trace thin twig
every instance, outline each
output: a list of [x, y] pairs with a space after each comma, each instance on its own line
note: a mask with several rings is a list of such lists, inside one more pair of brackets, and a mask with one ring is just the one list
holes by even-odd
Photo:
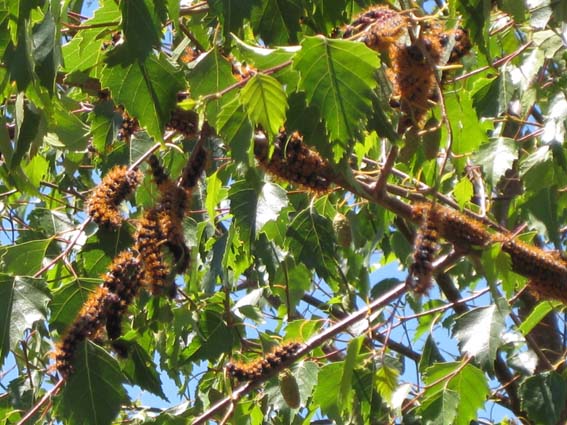
[[44, 404], [51, 400], [52, 397], [57, 394], [57, 393], [65, 382], [65, 378], [61, 378], [55, 385], [55, 386], [48, 391], [16, 425], [22, 425], [24, 424], [35, 415]]

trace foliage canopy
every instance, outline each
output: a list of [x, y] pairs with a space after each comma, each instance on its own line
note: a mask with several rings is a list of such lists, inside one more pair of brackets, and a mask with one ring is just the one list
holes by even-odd
[[[13, 0], [0, 3], [0, 123], [2, 244], [0, 248], [0, 354], [1, 372], [0, 416], [2, 423], [57, 422], [69, 424], [230, 422], [235, 423], [423, 423], [430, 424], [509, 423], [557, 424], [567, 420], [567, 386], [563, 305], [567, 302], [567, 262], [563, 257], [567, 211], [567, 161], [564, 143], [567, 118], [567, 2], [544, 0], [497, 0], [372, 2], [365, 0], [215, 0], [180, 2], [173, 0], [100, 0], [89, 18], [81, 14], [90, 4], [82, 1]], [[163, 399], [163, 403], [149, 407], [132, 398], [132, 385]], [[173, 392], [161, 383], [168, 376], [182, 403], [168, 401]]]

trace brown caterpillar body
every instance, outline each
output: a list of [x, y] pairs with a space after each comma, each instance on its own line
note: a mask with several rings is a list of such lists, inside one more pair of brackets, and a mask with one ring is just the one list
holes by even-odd
[[129, 143], [132, 136], [135, 132], [139, 130], [139, 124], [137, 119], [130, 116], [127, 112], [123, 111], [122, 116], [122, 123], [120, 128], [117, 133], [117, 140], [123, 140]]
[[433, 213], [433, 207], [425, 213], [420, 226], [416, 234], [414, 245], [413, 263], [410, 267], [407, 283], [417, 294], [423, 294], [427, 292], [431, 286], [432, 282], [433, 268], [432, 264], [435, 255], [438, 249], [438, 239], [439, 237], [436, 218]]
[[117, 299], [113, 302], [109, 304], [108, 313], [106, 319], [106, 328], [109, 339], [115, 339], [121, 336], [121, 321], [124, 314], [138, 292], [140, 285], [140, 264], [130, 251], [123, 251], [115, 257], [103, 279], [103, 286], [116, 295]]
[[160, 294], [164, 288], [168, 285], [169, 270], [161, 252], [161, 246], [164, 241], [164, 236], [161, 231], [161, 227], [159, 221], [159, 212], [157, 208], [153, 208], [145, 212], [138, 224], [135, 236], [135, 248], [140, 254], [143, 264], [142, 277], [141, 281], [144, 286], [149, 288], [153, 294]]
[[193, 111], [177, 108], [172, 111], [170, 119], [166, 125], [166, 129], [173, 130], [177, 131], [187, 138], [194, 137], [196, 134], [198, 126], [198, 114]]
[[118, 296], [112, 293], [106, 287], [98, 287], [96, 291], [91, 294], [85, 303], [74, 321], [66, 332], [61, 341], [59, 341], [54, 352], [55, 366], [62, 376], [67, 377], [74, 371], [72, 363], [78, 344], [88, 338], [95, 336], [105, 321], [108, 310], [110, 304], [117, 302]]
[[493, 235], [486, 230], [485, 226], [479, 221], [451, 208], [438, 205], [433, 206], [429, 203], [421, 203], [417, 202], [412, 207], [412, 215], [416, 221], [422, 220], [427, 214], [431, 214], [431, 219], [435, 221], [439, 233], [441, 237], [457, 245], [469, 245], [484, 246], [493, 242]]
[[262, 167], [268, 172], [287, 181], [294, 183], [317, 192], [324, 192], [328, 190], [332, 182], [332, 171], [328, 163], [316, 152], [310, 149], [303, 143], [302, 136], [297, 132], [292, 133], [289, 137], [285, 131], [282, 131], [276, 140], [273, 155], [268, 159], [269, 148], [267, 141], [256, 141], [254, 147], [254, 151], [256, 158]]
[[197, 184], [206, 167], [208, 159], [208, 154], [206, 149], [200, 144], [192, 154], [183, 170], [180, 182], [180, 186], [187, 190], [193, 189]]
[[249, 363], [233, 362], [227, 363], [226, 368], [228, 374], [239, 381], [246, 381], [253, 380], [268, 376], [293, 356], [301, 348], [302, 344], [297, 342], [290, 342], [276, 347], [264, 357], [253, 361]]
[[148, 163], [150, 167], [154, 181], [158, 187], [163, 184], [170, 179], [162, 164], [160, 162], [156, 155], [151, 154], [148, 159]]
[[567, 293], [566, 288], [564, 282], [556, 281], [542, 280], [534, 279], [530, 279], [527, 284], [527, 288], [534, 297], [540, 300], [556, 300], [560, 301], [565, 304], [567, 304]]
[[118, 209], [119, 204], [129, 196], [141, 181], [141, 173], [137, 170], [131, 170], [130, 172], [126, 166], [117, 166], [110, 170], [100, 183], [94, 190], [87, 202], [87, 209], [89, 214], [96, 223], [102, 227], [116, 227], [120, 225], [122, 221], [122, 217]]
[[348, 38], [352, 37], [358, 33], [363, 33], [361, 39], [368, 47], [379, 51], [383, 51], [398, 40], [406, 30], [409, 22], [406, 16], [386, 6], [377, 6], [370, 9], [359, 15], [350, 25], [346, 27], [343, 37]]

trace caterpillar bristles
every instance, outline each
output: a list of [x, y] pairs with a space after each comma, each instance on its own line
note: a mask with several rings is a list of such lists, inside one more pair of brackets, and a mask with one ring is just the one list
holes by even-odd
[[142, 285], [149, 288], [151, 293], [158, 296], [168, 284], [169, 270], [161, 252], [161, 246], [164, 240], [159, 221], [159, 212], [157, 208], [152, 208], [144, 213], [143, 217], [139, 221], [135, 235], [135, 248], [139, 253], [143, 263], [142, 274]]
[[156, 155], [152, 154], [148, 159], [148, 163], [150, 167], [154, 181], [158, 187], [166, 182], [170, 179], [162, 164], [160, 162]]
[[88, 338], [94, 337], [102, 326], [108, 313], [109, 305], [118, 301], [118, 296], [112, 293], [105, 287], [98, 287], [89, 297], [85, 303], [77, 316], [64, 335], [61, 341], [57, 343], [54, 354], [55, 362], [55, 366], [62, 376], [66, 378], [74, 371], [72, 363], [78, 344]]
[[379, 51], [383, 51], [400, 38], [406, 30], [409, 22], [407, 16], [394, 10], [387, 6], [378, 6], [370, 9], [359, 15], [351, 24], [346, 27], [343, 38], [354, 38], [357, 34], [361, 34], [360, 38], [368, 47]]
[[120, 128], [117, 133], [117, 140], [123, 140], [126, 142], [130, 142], [131, 137], [135, 132], [139, 130], [139, 124], [137, 119], [132, 117], [125, 111], [122, 112], [122, 123]]
[[139, 183], [142, 175], [138, 170], [130, 170], [125, 166], [116, 166], [108, 172], [99, 185], [94, 190], [87, 202], [87, 209], [89, 214], [95, 223], [102, 227], [118, 227], [122, 221], [122, 217], [118, 209], [119, 204], [129, 195], [132, 193]]
[[527, 288], [532, 295], [539, 300], [556, 300], [560, 301], [565, 304], [567, 304], [567, 293], [566, 288], [564, 282], [550, 280], [530, 279], [527, 284]]
[[245, 381], [254, 380], [269, 376], [283, 366], [301, 348], [302, 344], [297, 342], [290, 342], [276, 347], [264, 357], [260, 358], [248, 363], [236, 362], [228, 362], [225, 367], [228, 374], [239, 381]]
[[180, 181], [180, 186], [187, 190], [192, 190], [197, 184], [206, 167], [208, 159], [208, 154], [206, 149], [200, 143], [196, 146], [196, 150], [192, 154], [184, 168], [182, 174]]
[[416, 234], [414, 245], [413, 263], [410, 267], [408, 275], [407, 283], [409, 287], [419, 294], [425, 294], [431, 286], [432, 282], [433, 267], [432, 264], [434, 257], [438, 249], [438, 230], [435, 215], [432, 210], [436, 207], [432, 207], [426, 211]]
[[166, 129], [178, 131], [180, 133], [185, 137], [188, 138], [195, 136], [198, 123], [198, 114], [193, 111], [176, 108], [171, 114], [170, 119], [166, 125]]
[[302, 136], [297, 132], [292, 133], [289, 137], [285, 131], [281, 131], [276, 140], [272, 156], [268, 158], [269, 147], [267, 141], [258, 139], [255, 140], [254, 151], [256, 158], [262, 167], [268, 172], [282, 179], [299, 185], [315, 192], [323, 192], [328, 191], [332, 181], [333, 172], [327, 161], [322, 158], [317, 152], [307, 147], [303, 142]]

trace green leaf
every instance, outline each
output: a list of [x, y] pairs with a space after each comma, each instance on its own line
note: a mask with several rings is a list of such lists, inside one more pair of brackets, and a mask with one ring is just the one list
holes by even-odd
[[567, 384], [564, 378], [555, 371], [547, 372], [527, 378], [520, 386], [519, 392], [522, 410], [527, 413], [528, 418], [539, 425], [554, 425], [558, 423], [562, 417], [562, 411], [564, 410], [567, 399]]
[[269, 134], [270, 138], [278, 134], [285, 120], [285, 115], [287, 108], [287, 98], [282, 86], [274, 77], [262, 74], [257, 74], [249, 80], [245, 87], [240, 91], [240, 100], [246, 111], [251, 121], [255, 124], [259, 124]]
[[460, 399], [459, 393], [458, 392], [448, 389], [442, 391], [434, 397], [426, 398], [422, 401], [420, 408], [422, 418], [424, 423], [430, 425], [453, 425], [457, 413], [457, 409]]
[[140, 0], [132, 2], [130, 1], [121, 2], [120, 5], [123, 19], [122, 22], [125, 40], [127, 48], [138, 56], [142, 60], [150, 53], [153, 47], [159, 47], [161, 38], [161, 24], [156, 12], [156, 4], [151, 0]]
[[75, 356], [74, 366], [76, 371], [70, 376], [54, 404], [56, 417], [64, 423], [71, 425], [104, 425], [111, 424], [120, 410], [121, 404], [127, 401], [127, 395], [122, 385], [125, 381], [124, 376], [119, 369], [117, 361], [109, 355], [106, 351], [88, 340], [80, 344]]
[[345, 408], [350, 411], [350, 401], [352, 397], [352, 378], [354, 369], [357, 364], [358, 355], [360, 351], [364, 337], [360, 336], [351, 340], [352, 341], [348, 344], [347, 353], [343, 365], [344, 366], [342, 371], [337, 401], [338, 400], [339, 409], [342, 410]]
[[293, 67], [301, 73], [300, 86], [307, 94], [308, 103], [318, 107], [324, 119], [329, 136], [333, 143], [334, 161], [338, 162], [346, 152], [350, 151], [353, 142], [358, 136], [360, 126], [365, 122], [372, 109], [373, 91], [377, 84], [374, 75], [380, 64], [377, 54], [361, 43], [330, 39], [320, 36], [305, 38], [302, 43], [302, 50], [295, 55]]
[[51, 242], [51, 239], [45, 239], [26, 242], [19, 244], [1, 248], [0, 253], [2, 253], [2, 263], [4, 271], [17, 275], [32, 275], [40, 269], [48, 247]]
[[219, 17], [225, 36], [228, 36], [230, 32], [237, 32], [242, 29], [244, 20], [250, 16], [252, 5], [254, 4], [254, 0], [209, 0], [208, 2], [213, 14]]
[[287, 233], [287, 244], [297, 260], [301, 261], [307, 266], [315, 269], [320, 276], [325, 278], [333, 274], [332, 269], [334, 266], [334, 253], [328, 248], [334, 246], [335, 241], [334, 232], [331, 221], [326, 217], [319, 214], [316, 209], [312, 207], [308, 207], [298, 213], [289, 226]]
[[84, 278], [80, 279], [74, 279], [65, 283], [55, 290], [52, 295], [53, 299], [50, 305], [50, 326], [55, 329], [61, 332], [74, 320], [77, 314], [88, 298], [101, 283], [101, 279], [93, 279]]
[[[480, 150], [475, 156], [475, 161], [483, 167], [483, 171], [492, 187], [495, 187], [507, 170], [511, 168], [514, 161], [517, 157], [517, 149], [516, 142], [512, 139], [503, 137], [499, 137], [492, 140], [488, 143], [481, 146]], [[469, 135], [468, 137], [473, 137]]]
[[391, 402], [393, 394], [399, 386], [398, 382], [399, 370], [384, 363], [378, 370], [376, 373], [376, 383], [380, 396], [389, 403]]
[[225, 199], [227, 194], [227, 189], [223, 187], [222, 182], [218, 175], [218, 171], [208, 176], [206, 180], [207, 182], [207, 192], [205, 201], [205, 205], [209, 216], [209, 220], [213, 223], [215, 222], [216, 212], [215, 210], [221, 201]]
[[332, 418], [341, 418], [337, 405], [338, 399], [337, 382], [337, 378], [342, 375], [343, 369], [344, 367], [343, 362], [337, 362], [333, 363], [327, 364], [319, 370], [317, 383], [313, 395], [313, 403], [320, 408], [322, 413]]
[[57, 30], [56, 22], [50, 10], [45, 15], [43, 21], [35, 26], [33, 34], [33, 56], [35, 63], [35, 71], [42, 86], [46, 88], [51, 95], [53, 94], [55, 83], [56, 72], [60, 64], [61, 55], [58, 40], [59, 34]]
[[542, 301], [535, 307], [524, 321], [519, 325], [518, 330], [525, 336], [530, 332], [551, 312], [556, 308], [562, 306], [561, 302]]
[[473, 185], [469, 179], [465, 176], [459, 180], [459, 181], [455, 186], [453, 190], [453, 195], [458, 204], [461, 209], [469, 202], [474, 194], [474, 190]]
[[[192, 97], [196, 98], [217, 93], [235, 83], [236, 79], [232, 73], [232, 68], [230, 63], [221, 54], [216, 48], [200, 57], [194, 67], [188, 73], [188, 79], [191, 90]], [[218, 116], [224, 105], [236, 98], [235, 92], [230, 92], [218, 99], [208, 100], [206, 111], [208, 120], [212, 126], [218, 126], [217, 120]]]
[[83, 151], [87, 148], [89, 128], [75, 115], [71, 113], [60, 105], [58, 105], [53, 112], [49, 121], [47, 130], [49, 139], [52, 144], [60, 144], [56, 147], [64, 147], [70, 151]]
[[502, 339], [501, 334], [505, 328], [505, 321], [510, 312], [508, 305], [505, 299], [499, 297], [496, 302], [487, 307], [480, 307], [472, 310], [459, 317], [456, 321], [453, 330], [453, 336], [458, 340], [461, 352], [474, 356], [479, 363], [487, 370], [492, 372], [498, 349], [504, 342]]
[[231, 211], [234, 217], [235, 225], [239, 227], [239, 233], [249, 244], [256, 236], [255, 230], [256, 228], [256, 220], [258, 200], [258, 182], [254, 179], [252, 174], [248, 174], [253, 178], [249, 178], [235, 182], [231, 186], [229, 190], [229, 198]]
[[253, 130], [247, 115], [236, 96], [232, 101], [224, 104], [217, 117], [217, 124], [219, 133], [230, 148], [232, 158], [237, 161], [250, 164], [253, 164], [253, 157], [250, 148]]
[[252, 25], [255, 31], [267, 45], [275, 44], [279, 45], [291, 42], [297, 44], [297, 34], [301, 29], [299, 24], [304, 12], [301, 0], [261, 0], [252, 8], [251, 21]]
[[[129, 356], [128, 361], [124, 368], [124, 372], [128, 377], [132, 384], [137, 385], [141, 388], [159, 396], [164, 400], [169, 401], [163, 391], [160, 377], [158, 373], [156, 365], [146, 350], [137, 341], [129, 341], [127, 350]], [[134, 332], [133, 338], [141, 336]], [[128, 335], [124, 338], [128, 339]]]
[[0, 274], [0, 334], [1, 338], [0, 343], [0, 365], [2, 365], [5, 358], [9, 351], [15, 348], [19, 341], [24, 335], [24, 331], [31, 328], [34, 323], [39, 320], [45, 320], [47, 312], [46, 306], [49, 299], [48, 294], [45, 289], [45, 285], [43, 280], [20, 276], [11, 276], [4, 274]]
[[453, 138], [451, 147], [454, 154], [469, 154], [478, 151], [479, 146], [487, 139], [486, 133], [478, 119], [477, 114], [473, 106], [471, 96], [468, 92], [459, 92], [459, 95], [451, 94], [446, 97], [446, 105], [447, 113], [451, 126]]
[[[455, 392], [458, 396], [458, 404], [456, 408], [456, 415], [453, 423], [457, 425], [469, 425], [470, 421], [477, 418], [477, 410], [483, 406], [489, 393], [489, 388], [485, 376], [482, 371], [470, 364], [464, 365], [458, 362], [452, 362], [448, 363], [438, 363], [426, 369], [423, 383], [427, 386], [425, 391], [423, 400], [427, 402], [426, 407], [440, 398], [444, 396], [445, 392], [449, 390]], [[451, 402], [456, 400], [455, 397], [448, 396], [447, 401]], [[417, 410], [422, 413], [423, 405]], [[434, 411], [430, 410], [430, 412], [436, 416]]]
[[255, 232], [257, 235], [269, 221], [277, 219], [281, 210], [288, 206], [288, 201], [287, 192], [282, 188], [280, 186], [273, 183], [267, 182], [262, 187], [259, 194], [255, 221]]
[[[104, 68], [101, 78], [101, 84], [103, 88], [109, 88], [116, 103], [124, 105], [129, 114], [137, 118], [142, 126], [146, 128], [149, 134], [156, 139], [161, 140], [164, 127], [176, 103], [176, 93], [184, 88], [184, 81], [181, 73], [170, 64], [165, 57], [150, 55], [142, 62], [137, 60], [132, 61], [124, 60], [120, 62], [110, 62]], [[120, 59], [121, 54], [127, 59], [127, 55], [123, 48], [117, 48], [115, 58]]]

